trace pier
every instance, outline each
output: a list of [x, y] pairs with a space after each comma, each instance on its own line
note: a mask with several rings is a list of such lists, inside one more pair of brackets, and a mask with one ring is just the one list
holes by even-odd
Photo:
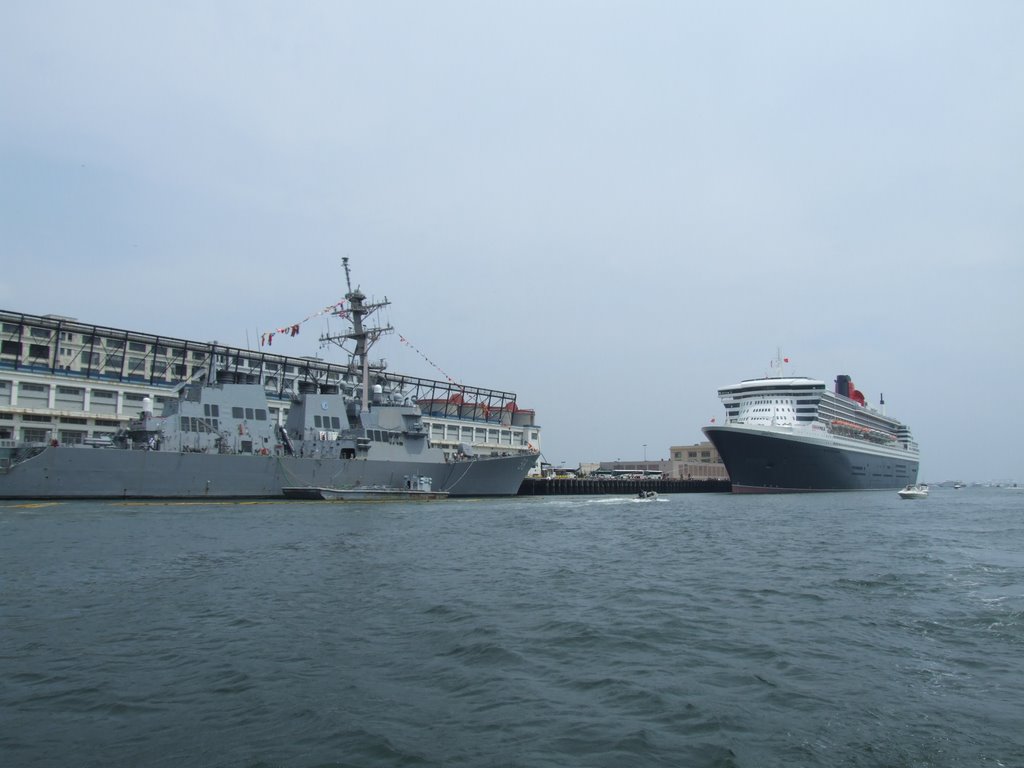
[[578, 478], [534, 478], [526, 477], [520, 487], [517, 495], [636, 495], [642, 491], [655, 491], [660, 494], [691, 493], [730, 493], [732, 484], [727, 480], [706, 479], [690, 480], [664, 479]]

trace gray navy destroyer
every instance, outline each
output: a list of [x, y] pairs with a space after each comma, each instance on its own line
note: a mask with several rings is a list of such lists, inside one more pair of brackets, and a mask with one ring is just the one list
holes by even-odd
[[828, 391], [823, 381], [800, 377], [764, 377], [721, 388], [718, 393], [726, 409], [725, 424], [702, 429], [719, 453], [728, 472], [734, 493], [768, 493], [899, 489], [916, 482], [919, 468], [919, 448], [906, 425], [884, 414], [884, 400], [880, 396], [879, 409], [871, 407], [848, 375], [837, 376], [834, 391]]
[[341, 383], [300, 382], [283, 424], [272, 419], [265, 388], [230, 371], [210, 369], [204, 380], [185, 383], [157, 415], [147, 397], [138, 416], [110, 440], [83, 445], [61, 445], [55, 440], [43, 444], [4, 440], [0, 446], [0, 498], [37, 499], [129, 498], [226, 499], [284, 497], [284, 488], [395, 489], [423, 487], [424, 479], [435, 492], [452, 496], [514, 495], [537, 458], [536, 453], [476, 456], [468, 444], [453, 452], [431, 444], [419, 405], [391, 381], [372, 377], [368, 356], [372, 344], [391, 327], [368, 327], [365, 320], [388, 301], [372, 304], [358, 288], [352, 289], [346, 258], [347, 308], [336, 313], [346, 324], [347, 333], [321, 338], [348, 351], [351, 376]]

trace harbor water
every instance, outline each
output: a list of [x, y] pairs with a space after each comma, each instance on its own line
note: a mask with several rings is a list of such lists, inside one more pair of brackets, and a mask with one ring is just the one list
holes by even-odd
[[0, 765], [12, 766], [1022, 766], [1024, 754], [1024, 492], [998, 488], [934, 489], [927, 500], [902, 501], [892, 492], [751, 497], [725, 494], [680, 494], [647, 501], [605, 495], [386, 503], [0, 503]]

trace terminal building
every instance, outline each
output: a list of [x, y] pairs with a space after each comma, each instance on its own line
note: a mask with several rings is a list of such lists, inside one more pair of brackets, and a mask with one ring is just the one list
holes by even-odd
[[670, 447], [670, 460], [648, 460], [608, 461], [581, 467], [582, 473], [587, 475], [602, 474], [623, 477], [647, 478], [654, 477], [677, 480], [729, 480], [728, 474], [717, 451], [709, 441], [691, 445]]

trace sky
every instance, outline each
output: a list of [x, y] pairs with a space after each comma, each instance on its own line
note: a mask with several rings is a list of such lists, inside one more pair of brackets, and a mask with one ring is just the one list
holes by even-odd
[[[344, 296], [343, 256], [365, 294], [392, 302], [385, 317], [397, 330], [375, 348], [394, 371], [515, 392], [541, 425], [544, 457], [554, 464], [669, 457], [669, 446], [699, 443], [702, 427], [724, 414], [716, 389], [765, 374], [779, 350], [791, 361], [785, 372], [831, 382], [845, 372], [873, 404], [884, 393], [887, 412], [909, 424], [922, 448], [922, 480], [1024, 480], [1024, 414], [1018, 393], [1024, 374], [1024, 2], [901, 2], [444, 2], [69, 2], [8, 0], [0, 5], [0, 308], [36, 314], [55, 313], [102, 325], [257, 348], [260, 333], [298, 322]], [[298, 337], [274, 341], [274, 353], [332, 356], [316, 342], [325, 320], [306, 321]]]

